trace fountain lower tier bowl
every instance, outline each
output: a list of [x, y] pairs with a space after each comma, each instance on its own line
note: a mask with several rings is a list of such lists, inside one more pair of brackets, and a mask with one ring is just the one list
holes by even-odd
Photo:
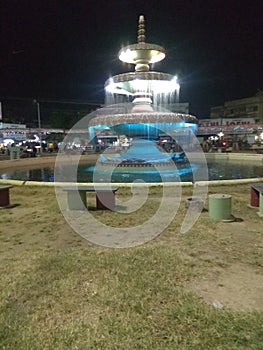
[[185, 161], [178, 162], [176, 163], [172, 161], [168, 162], [162, 162], [164, 163], [158, 162], [154, 163], [134, 162], [128, 161], [126, 162], [122, 162], [118, 164], [114, 164], [113, 162], [105, 163], [107, 162], [97, 162], [96, 167], [96, 171], [108, 172], [113, 173], [143, 173], [150, 172], [148, 173], [158, 172], [156, 173], [174, 172], [183, 167], [187, 167], [188, 163]]
[[96, 164], [96, 170], [102, 171], [117, 172], [146, 172], [158, 171], [157, 172], [171, 171], [175, 170], [179, 166], [184, 166], [188, 162], [185, 159], [185, 153], [183, 152], [177, 154], [173, 153], [164, 153], [159, 149], [154, 141], [146, 140], [134, 140], [130, 148], [124, 152], [120, 154], [114, 154], [108, 155], [102, 154]]
[[[123, 113], [118, 114], [98, 115], [91, 119], [88, 126], [107, 125], [111, 126], [115, 125], [136, 123], [147, 124], [180, 123], [184, 122], [182, 123], [198, 124], [198, 121], [196, 117], [188, 114], [177, 113], [157, 112], [147, 112], [143, 113], [128, 113], [127, 114]], [[104, 112], [107, 112], [106, 108]]]

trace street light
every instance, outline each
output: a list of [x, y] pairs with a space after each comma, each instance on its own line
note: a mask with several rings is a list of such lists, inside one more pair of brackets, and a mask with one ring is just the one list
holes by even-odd
[[38, 125], [39, 131], [40, 133], [41, 125], [40, 110], [40, 105], [38, 101], [37, 103], [37, 107], [38, 121]]
[[40, 146], [39, 150], [40, 154], [42, 151], [42, 147], [41, 142], [42, 144], [41, 135], [41, 120], [40, 107], [40, 103], [36, 100], [34, 100], [34, 104], [35, 102], [37, 106], [37, 113], [38, 121], [39, 137]]

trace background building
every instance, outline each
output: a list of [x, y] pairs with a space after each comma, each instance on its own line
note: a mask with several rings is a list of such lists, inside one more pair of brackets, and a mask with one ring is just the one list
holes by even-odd
[[225, 102], [223, 106], [212, 107], [211, 110], [209, 119], [205, 119], [199, 120], [199, 123], [197, 135], [202, 143], [206, 140], [216, 140], [218, 141], [223, 140], [223, 144], [236, 144], [236, 149], [243, 149], [249, 145], [257, 144], [261, 147], [263, 140], [263, 91], [258, 91], [255, 96]]
[[165, 107], [170, 111], [174, 113], [180, 113], [189, 114], [189, 103], [187, 102], [179, 102], [177, 103], [172, 103], [168, 105], [170, 106]]
[[259, 90], [254, 96], [225, 102], [223, 106], [212, 107], [210, 113], [210, 119], [225, 118], [234, 118], [232, 119], [240, 118], [253, 118], [256, 124], [263, 124], [263, 91]]

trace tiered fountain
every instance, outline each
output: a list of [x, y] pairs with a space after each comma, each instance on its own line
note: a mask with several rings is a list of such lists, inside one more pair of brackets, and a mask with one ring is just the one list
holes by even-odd
[[135, 71], [116, 75], [107, 80], [105, 84], [105, 107], [94, 112], [94, 117], [89, 124], [89, 132], [92, 140], [98, 132], [108, 128], [119, 135], [125, 135], [133, 140], [129, 149], [118, 154], [103, 153], [100, 157], [95, 168], [95, 173], [117, 175], [121, 174], [126, 178], [131, 175], [140, 177], [144, 175], [160, 174], [162, 179], [167, 175], [179, 175], [175, 171], [175, 164], [184, 163], [184, 152], [178, 153], [166, 153], [157, 146], [156, 140], [163, 134], [172, 137], [183, 149], [189, 145], [197, 127], [197, 118], [188, 114], [174, 113], [169, 110], [169, 104], [178, 102], [179, 91], [180, 87], [175, 76], [163, 72], [150, 71], [150, 66], [164, 59], [165, 51], [161, 46], [145, 42], [145, 25], [144, 16], [140, 16], [138, 28], [138, 43], [121, 48], [118, 59], [126, 63], [135, 65]]

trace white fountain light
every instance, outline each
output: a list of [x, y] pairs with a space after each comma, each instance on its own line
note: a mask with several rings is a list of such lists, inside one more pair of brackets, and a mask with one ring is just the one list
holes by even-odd
[[163, 52], [162, 52], [155, 50], [151, 50], [151, 58], [149, 62], [151, 64], [162, 61], [165, 57], [165, 53]]
[[105, 86], [105, 91], [109, 93], [112, 93], [121, 94], [133, 96], [133, 93], [132, 93], [127, 90], [123, 88], [123, 84], [121, 83], [115, 83], [111, 77], [108, 82], [107, 86]]
[[114, 82], [112, 78], [109, 79], [108, 83], [105, 87], [106, 92], [110, 93], [123, 94], [133, 96], [135, 92], [142, 92], [156, 94], [166, 94], [175, 92], [180, 90], [180, 86], [177, 81], [177, 77], [175, 77], [171, 80], [154, 80], [136, 79], [125, 82], [126, 83], [120, 82]]
[[[146, 61], [151, 64], [156, 63], [162, 61], [165, 57], [165, 53], [157, 50], [144, 48], [145, 47], [138, 48], [137, 45], [130, 45], [130, 47], [126, 48], [125, 48], [119, 52], [119, 59], [123, 62], [131, 64], [136, 64], [140, 62], [142, 60], [143, 63], [146, 59]], [[144, 44], [147, 45], [151, 45], [149, 44]], [[133, 46], [135, 46], [134, 50]]]
[[135, 60], [137, 56], [137, 52], [134, 50], [132, 50], [128, 48], [128, 49], [121, 51], [119, 55], [119, 59], [124, 62], [129, 63], [134, 63], [134, 59]]
[[134, 90], [147, 91], [154, 93], [165, 94], [170, 93], [176, 91], [180, 88], [180, 85], [178, 84], [176, 78], [174, 81], [174, 79], [170, 81], [160, 80], [138, 80], [140, 79], [129, 82], [131, 86]]
[[142, 91], [147, 92], [149, 89], [149, 81], [146, 80], [136, 79], [132, 81], [131, 80], [130, 84], [132, 88], [136, 91]]

